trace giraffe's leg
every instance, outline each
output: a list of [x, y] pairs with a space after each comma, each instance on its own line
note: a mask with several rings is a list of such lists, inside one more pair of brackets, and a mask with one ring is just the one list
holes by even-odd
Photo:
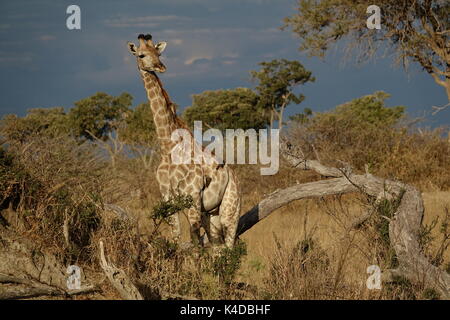
[[237, 181], [234, 175], [234, 173], [230, 172], [230, 179], [223, 197], [220, 207], [219, 211], [220, 223], [222, 226], [223, 234], [226, 247], [231, 248], [234, 246], [236, 235], [237, 227], [240, 215], [240, 198]]
[[[179, 242], [181, 235], [181, 229], [180, 224], [179, 213], [177, 212], [167, 218], [168, 223], [171, 229], [171, 234], [172, 238], [175, 242]], [[163, 195], [163, 201], [168, 201], [170, 198], [170, 194]]]
[[200, 239], [200, 232], [202, 216], [201, 213], [201, 199], [200, 195], [197, 195], [193, 196], [194, 203], [194, 207], [191, 208], [187, 210], [187, 218], [189, 222], [190, 226], [190, 230], [191, 240], [194, 245], [197, 246], [201, 244]]
[[172, 236], [172, 237], [175, 242], [179, 242], [181, 235], [181, 229], [180, 224], [179, 213], [176, 213], [169, 217], [168, 222], [171, 228]]
[[231, 248], [235, 245], [237, 227], [239, 219], [240, 211], [240, 205], [239, 200], [233, 199], [231, 203], [225, 207], [225, 216], [221, 216], [221, 222], [223, 230], [225, 244], [227, 248]]
[[[157, 175], [157, 179], [159, 183], [160, 191], [164, 201], [170, 200], [171, 194], [170, 189], [168, 171], [163, 169], [158, 168]], [[172, 239], [176, 242], [179, 242], [181, 235], [181, 229], [180, 224], [179, 213], [175, 213], [168, 218], [168, 222], [170, 226]]]
[[208, 237], [208, 240], [212, 246], [217, 246], [223, 244], [223, 239], [222, 226], [220, 222], [220, 217], [218, 213], [218, 212], [214, 214], [208, 214], [203, 224]]

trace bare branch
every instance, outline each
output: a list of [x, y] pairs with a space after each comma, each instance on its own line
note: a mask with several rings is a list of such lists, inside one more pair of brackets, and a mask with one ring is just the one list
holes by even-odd
[[92, 293], [100, 290], [95, 286], [90, 286], [82, 288], [76, 290], [72, 290], [66, 291], [56, 287], [47, 285], [39, 282], [35, 280], [26, 279], [8, 275], [0, 273], [0, 283], [7, 284], [16, 284], [13, 286], [2, 286], [0, 289], [0, 300], [9, 299], [20, 299], [36, 297], [43, 296], [69, 296], [90, 293]]
[[108, 263], [105, 257], [103, 241], [100, 241], [99, 243], [100, 265], [113, 286], [119, 293], [123, 299], [128, 300], [143, 300], [143, 297], [135, 285], [131, 281], [124, 271], [118, 268], [111, 263]]
[[450, 106], [450, 103], [447, 104], [443, 106], [432, 106], [432, 108], [436, 111], [433, 111], [432, 115], [436, 115], [439, 112], [445, 109]]
[[[370, 174], [360, 175], [349, 174], [344, 176], [344, 172], [334, 168], [330, 168], [295, 157], [292, 153], [282, 153], [296, 168], [301, 162], [303, 168], [317, 169], [326, 174], [335, 174], [338, 170], [341, 177], [296, 185], [275, 192], [269, 195], [241, 217], [239, 221], [237, 234], [241, 235], [276, 210], [296, 200], [354, 192], [363, 192], [372, 197], [376, 197], [377, 201], [384, 199], [400, 199], [400, 204], [397, 210], [389, 221], [389, 238], [398, 258], [399, 266], [395, 271], [395, 275], [401, 275], [411, 280], [424, 282], [428, 286], [435, 288], [440, 293], [442, 298], [450, 299], [450, 275], [430, 263], [424, 255], [419, 244], [418, 236], [422, 221], [424, 210], [421, 193], [413, 187], [399, 182], [381, 179]], [[292, 146], [287, 145], [281, 149], [285, 150], [292, 150]], [[361, 222], [368, 217], [363, 216]]]

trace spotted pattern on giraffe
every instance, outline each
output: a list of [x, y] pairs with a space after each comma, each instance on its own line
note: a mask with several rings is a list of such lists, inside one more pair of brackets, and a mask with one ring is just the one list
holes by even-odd
[[[166, 200], [178, 193], [191, 195], [194, 206], [185, 212], [190, 225], [191, 241], [196, 244], [200, 244], [200, 227], [204, 228], [210, 243], [215, 246], [225, 245], [231, 248], [235, 243], [237, 224], [239, 219], [241, 202], [238, 179], [232, 169], [226, 165], [220, 165], [213, 155], [203, 153], [202, 148], [194, 140], [191, 132], [190, 134], [195, 148], [202, 153], [202, 159], [211, 159], [209, 163], [176, 164], [171, 161], [171, 152], [176, 144], [171, 138], [172, 132], [177, 129], [188, 129], [187, 125], [177, 116], [176, 109], [156, 72], [165, 72], [166, 68], [160, 60], [160, 56], [166, 45], [165, 41], [154, 45], [151, 36], [139, 35], [139, 47], [132, 43], [128, 43], [129, 50], [136, 58], [137, 64], [150, 104], [156, 129], [157, 136], [160, 142], [161, 162], [157, 170], [156, 175], [162, 197]], [[179, 216], [176, 214], [171, 217], [172, 234], [175, 239], [179, 239], [181, 234]]]

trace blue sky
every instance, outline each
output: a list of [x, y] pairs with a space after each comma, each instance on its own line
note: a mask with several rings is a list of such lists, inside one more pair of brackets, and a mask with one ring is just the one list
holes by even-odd
[[[431, 77], [414, 65], [407, 74], [399, 67], [395, 67], [391, 59], [383, 59], [356, 66], [349, 62], [343, 64], [339, 50], [331, 52], [323, 61], [298, 52], [299, 40], [289, 31], [281, 31], [282, 19], [295, 11], [296, 0], [202, 0], [56, 1], [44, 0], [36, 1], [1, 1], [0, 3], [0, 82], [1, 88], [0, 115], [11, 113], [24, 115], [28, 108], [62, 106], [69, 108], [76, 101], [100, 91], [115, 95], [125, 91], [133, 95], [135, 105], [146, 100], [144, 89], [133, 58], [127, 51], [126, 41], [135, 41], [138, 33], [151, 33], [156, 41], [169, 42], [163, 57], [168, 70], [161, 78], [173, 100], [183, 108], [191, 104], [191, 95], [207, 90], [252, 86], [248, 71], [257, 69], [259, 62], [278, 58], [297, 59], [316, 76], [316, 81], [299, 89], [307, 97], [301, 105], [289, 107], [288, 116], [309, 107], [315, 111], [328, 110], [351, 99], [382, 90], [391, 94], [388, 105], [405, 105], [412, 116], [428, 115], [427, 125], [447, 125], [450, 121], [450, 108], [431, 117], [431, 105], [444, 105], [448, 102], [444, 90], [433, 81]], [[81, 7], [81, 30], [67, 30], [66, 25], [66, 9], [72, 3]]]

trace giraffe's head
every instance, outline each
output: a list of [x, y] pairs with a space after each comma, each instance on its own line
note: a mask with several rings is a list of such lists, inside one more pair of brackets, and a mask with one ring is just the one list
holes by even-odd
[[141, 34], [138, 36], [139, 44], [138, 48], [134, 43], [130, 42], [127, 43], [129, 50], [137, 59], [138, 69], [151, 72], [154, 71], [162, 73], [166, 71], [166, 67], [164, 65], [160, 60], [160, 55], [164, 50], [166, 46], [166, 42], [159, 42], [158, 44], [154, 45], [152, 41], [152, 36], [149, 34], [145, 35]]

